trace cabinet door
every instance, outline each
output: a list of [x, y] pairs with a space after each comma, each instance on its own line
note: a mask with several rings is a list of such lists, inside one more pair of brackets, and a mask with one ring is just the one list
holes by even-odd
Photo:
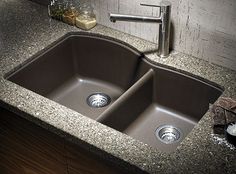
[[0, 108], [0, 173], [3, 174], [67, 174], [67, 170], [65, 154], [64, 143], [63, 139], [36, 125], [10, 112]]
[[71, 174], [124, 174], [126, 173], [119, 168], [114, 165], [112, 165], [109, 163], [103, 160], [99, 157], [86, 150], [79, 147], [78, 146], [68, 142], [66, 144], [67, 159], [68, 167], [68, 173]]
[[62, 138], [54, 134], [19, 116], [4, 109], [0, 108], [0, 174], [122, 174], [127, 173], [104, 160], [90, 152], [70, 142], [66, 141]]

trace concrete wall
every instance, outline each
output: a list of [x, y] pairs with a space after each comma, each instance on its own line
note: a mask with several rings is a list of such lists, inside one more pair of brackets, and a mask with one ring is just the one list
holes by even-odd
[[29, 0], [35, 2], [42, 5], [47, 6], [50, 2], [50, 0]]
[[[169, 0], [172, 4], [172, 34], [173, 38], [171, 40], [173, 49], [208, 61], [220, 65], [236, 70], [236, 0]], [[91, 2], [95, 8], [97, 16], [97, 20], [100, 24], [143, 38], [152, 42], [157, 43], [158, 37], [158, 24], [136, 23], [124, 22], [110, 23], [108, 16], [108, 12], [131, 14], [157, 16], [159, 12], [158, 8], [147, 7], [143, 7], [139, 5], [142, 2], [152, 4], [157, 4], [162, 0], [73, 0], [76, 2]], [[40, 0], [46, 2], [50, 0]], [[40, 1], [38, 0], [32, 0], [35, 1]]]
[[[172, 4], [172, 21], [173, 25], [172, 30], [172, 47], [176, 50], [208, 61], [220, 65], [236, 70], [236, 0], [199, 0], [195, 1], [191, 0], [169, 0]], [[108, 16], [108, 12], [132, 14], [147, 15], [155, 16], [160, 12], [157, 8], [147, 7], [142, 7], [138, 4], [142, 2], [153, 4], [158, 4], [161, 0], [90, 0], [96, 9], [98, 23], [102, 24], [145, 39], [156, 43], [158, 39], [158, 24], [134, 23], [124, 22], [110, 23]]]

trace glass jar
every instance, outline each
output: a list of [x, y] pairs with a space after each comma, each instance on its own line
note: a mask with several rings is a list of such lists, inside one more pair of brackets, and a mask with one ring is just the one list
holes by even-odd
[[93, 11], [93, 7], [89, 4], [88, 3], [84, 3], [79, 5], [79, 10], [78, 11], [80, 16], [84, 17], [82, 18], [88, 18], [86, 19], [91, 18], [95, 18], [95, 15]]
[[79, 28], [86, 30], [88, 30], [92, 28], [96, 25], [96, 19], [95, 15], [93, 11], [93, 7], [90, 4], [84, 3], [79, 6], [78, 15], [76, 18], [76, 26]]
[[64, 11], [63, 18], [63, 22], [64, 22], [70, 25], [75, 25], [75, 19], [78, 14], [78, 13], [74, 6], [70, 6]]
[[50, 4], [48, 6], [48, 12], [49, 16], [53, 18], [53, 19], [62, 20], [62, 17], [64, 13], [65, 9], [65, 5], [62, 0], [51, 0]]

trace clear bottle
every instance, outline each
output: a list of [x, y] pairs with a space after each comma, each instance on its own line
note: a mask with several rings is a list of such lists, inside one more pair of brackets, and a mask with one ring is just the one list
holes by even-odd
[[65, 9], [64, 13], [62, 17], [63, 17], [63, 22], [64, 22], [70, 25], [75, 25], [76, 23], [76, 16], [78, 16], [78, 12], [75, 7], [73, 1], [74, 0], [69, 0], [71, 1], [67, 1], [66, 6], [66, 11]]
[[64, 13], [65, 9], [65, 8], [64, 4], [62, 0], [51, 0], [49, 5], [48, 6], [48, 12], [49, 16], [53, 18], [53, 19], [62, 20], [62, 17]]
[[84, 30], [88, 30], [92, 28], [96, 25], [96, 17], [94, 13], [93, 8], [91, 5], [92, 4], [85, 3], [81, 3], [83, 4], [80, 4], [78, 12], [78, 16], [76, 18], [76, 25], [77, 27], [82, 29]]

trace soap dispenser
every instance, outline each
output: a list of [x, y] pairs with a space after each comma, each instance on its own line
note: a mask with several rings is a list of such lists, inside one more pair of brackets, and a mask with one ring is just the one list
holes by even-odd
[[82, 29], [84, 30], [88, 30], [92, 28], [96, 25], [96, 19], [93, 9], [92, 5], [87, 3], [83, 3], [79, 5], [78, 14], [78, 16], [76, 18], [76, 25], [77, 27]]

